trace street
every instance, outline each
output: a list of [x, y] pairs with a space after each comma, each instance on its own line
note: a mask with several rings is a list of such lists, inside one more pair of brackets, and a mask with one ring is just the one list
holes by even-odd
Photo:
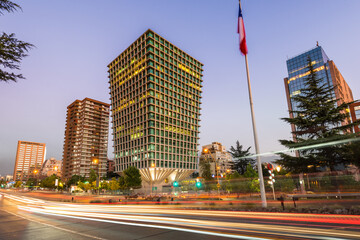
[[170, 205], [124, 205], [102, 204], [78, 204], [53, 202], [8, 194], [4, 194], [0, 201], [0, 239], [174, 239], [227, 239], [231, 238], [238, 239], [360, 239], [360, 216], [308, 214], [247, 212], [225, 211], [195, 210], [178, 209]]

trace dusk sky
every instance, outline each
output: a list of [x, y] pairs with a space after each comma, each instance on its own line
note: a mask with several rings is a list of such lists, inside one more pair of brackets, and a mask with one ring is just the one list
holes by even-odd
[[[102, 1], [84, 0], [70, 1], [29, 0], [18, 2], [24, 10], [0, 16], [0, 30], [9, 33], [15, 33], [18, 38], [36, 45], [21, 64], [21, 72], [27, 79], [16, 82], [0, 82], [0, 174], [13, 174], [18, 139], [46, 143], [47, 149], [47, 158], [54, 157], [61, 160], [64, 141], [66, 107], [75, 100], [87, 97], [110, 103], [107, 65], [143, 33], [150, 28], [204, 64], [204, 69], [200, 137], [200, 146], [216, 141], [224, 144], [227, 149], [238, 140], [246, 147], [253, 146], [253, 139], [244, 58], [239, 52], [237, 28], [238, 0], [183, 0], [179, 1], [159, 0], [106, 0]], [[261, 153], [283, 149], [277, 140], [290, 138], [290, 126], [279, 119], [288, 116], [283, 78], [287, 76], [286, 59], [315, 47], [317, 41], [338, 67], [353, 92], [354, 99], [360, 99], [360, 75], [359, 71], [360, 41], [360, 0], [304, 0], [300, 1], [278, 0], [243, 0], [242, 5], [249, 52], [249, 62], [255, 111]], [[108, 156], [113, 158], [112, 141], [110, 137]]]

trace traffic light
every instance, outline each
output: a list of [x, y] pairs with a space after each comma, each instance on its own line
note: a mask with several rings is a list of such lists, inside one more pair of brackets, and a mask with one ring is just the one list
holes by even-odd
[[200, 182], [196, 182], [196, 186], [197, 188], [201, 188], [202, 187], [202, 183]]
[[174, 187], [178, 187], [179, 185], [180, 184], [176, 181], [174, 181], [173, 184]]

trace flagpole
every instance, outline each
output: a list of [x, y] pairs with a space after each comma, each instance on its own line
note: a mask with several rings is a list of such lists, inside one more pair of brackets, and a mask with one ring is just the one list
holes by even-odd
[[245, 58], [247, 77], [248, 89], [249, 95], [249, 99], [251, 112], [253, 131], [254, 141], [255, 145], [255, 149], [257, 157], [257, 162], [258, 174], [260, 186], [260, 190], [262, 203], [262, 207], [267, 207], [267, 203], [266, 199], [264, 181], [260, 156], [259, 157], [260, 152], [258, 142], [256, 126], [253, 105], [252, 95], [251, 88], [249, 71], [247, 54], [246, 53]]
[[[254, 141], [255, 145], [255, 149], [257, 157], [257, 162], [258, 174], [260, 186], [260, 190], [262, 203], [262, 207], [267, 207], [267, 204], [265, 191], [264, 180], [263, 176], [261, 160], [259, 155], [260, 151], [258, 143], [257, 133], [254, 113], [252, 96], [250, 78], [248, 62], [247, 54], [244, 54], [245, 56], [247, 79], [248, 86], [249, 98], [251, 112], [253, 131]], [[241, 9], [241, 4], [240, 0], [239, 1], [240, 7]]]

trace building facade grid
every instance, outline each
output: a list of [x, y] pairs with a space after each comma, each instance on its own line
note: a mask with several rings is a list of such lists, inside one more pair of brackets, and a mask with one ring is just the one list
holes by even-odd
[[109, 71], [114, 141], [114, 148], [116, 171], [121, 172], [130, 166], [135, 166], [140, 169], [152, 167], [197, 170], [197, 151], [199, 130], [202, 78], [202, 64], [151, 30], [148, 30], [118, 57], [108, 65]]

